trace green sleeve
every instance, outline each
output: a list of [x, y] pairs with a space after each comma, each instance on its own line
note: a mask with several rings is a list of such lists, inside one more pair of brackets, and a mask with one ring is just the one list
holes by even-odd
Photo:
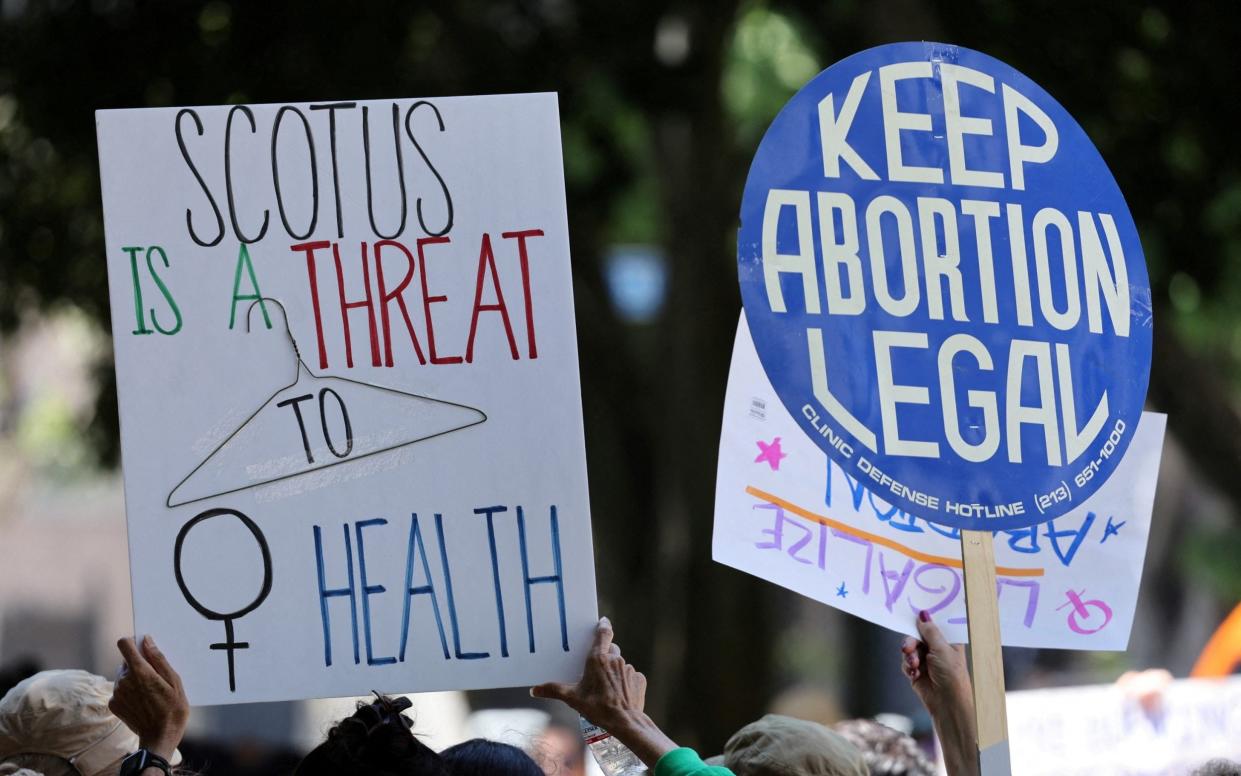
[[655, 776], [733, 776], [732, 771], [725, 767], [707, 765], [697, 754], [694, 750], [682, 747], [671, 751], [662, 756], [656, 765]]

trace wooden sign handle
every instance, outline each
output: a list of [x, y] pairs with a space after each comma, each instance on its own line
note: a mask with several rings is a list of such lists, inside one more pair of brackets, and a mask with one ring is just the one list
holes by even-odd
[[1011, 776], [996, 577], [992, 533], [983, 531], [961, 531], [961, 539], [973, 685], [978, 754], [982, 776]]

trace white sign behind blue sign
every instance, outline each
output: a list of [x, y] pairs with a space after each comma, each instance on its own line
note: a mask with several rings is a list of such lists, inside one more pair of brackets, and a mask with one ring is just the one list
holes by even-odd
[[1147, 391], [1153, 325], [1147, 271], [1135, 225], [1109, 168], [1082, 129], [1049, 94], [1013, 68], [978, 52], [944, 44], [904, 43], [873, 48], [837, 63], [808, 83], [779, 113], [756, 152], [744, 192], [738, 247], [739, 275], [745, 310], [761, 361], [784, 405], [820, 447], [887, 501], [929, 520], [964, 529], [1016, 529], [1060, 516], [1092, 494], [1115, 470], [1136, 429]]

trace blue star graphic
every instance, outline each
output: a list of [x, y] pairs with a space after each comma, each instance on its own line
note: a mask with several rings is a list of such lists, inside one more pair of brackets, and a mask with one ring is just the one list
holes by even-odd
[[848, 594], [845, 583], [843, 581], [836, 591], [837, 597], [845, 598]]
[[1101, 544], [1106, 542], [1110, 536], [1118, 535], [1119, 529], [1125, 525], [1127, 521], [1122, 521], [1118, 523], [1113, 523], [1113, 518], [1109, 516], [1107, 524], [1105, 527], [1105, 532], [1100, 542]]

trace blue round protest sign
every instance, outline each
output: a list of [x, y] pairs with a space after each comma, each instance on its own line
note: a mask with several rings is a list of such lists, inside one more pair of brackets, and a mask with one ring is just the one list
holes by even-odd
[[827, 68], [793, 97], [768, 129], [752, 162], [743, 197], [738, 245], [739, 277], [746, 315], [761, 362], [782, 402], [808, 435], [849, 473], [889, 503], [936, 523], [973, 530], [1018, 529], [1054, 518], [1082, 504], [1114, 471], [1135, 433], [1147, 391], [1153, 326], [1149, 282], [1136, 228], [1117, 184], [1086, 133], [1048, 93], [1013, 68], [979, 52], [932, 42], [878, 46]]

